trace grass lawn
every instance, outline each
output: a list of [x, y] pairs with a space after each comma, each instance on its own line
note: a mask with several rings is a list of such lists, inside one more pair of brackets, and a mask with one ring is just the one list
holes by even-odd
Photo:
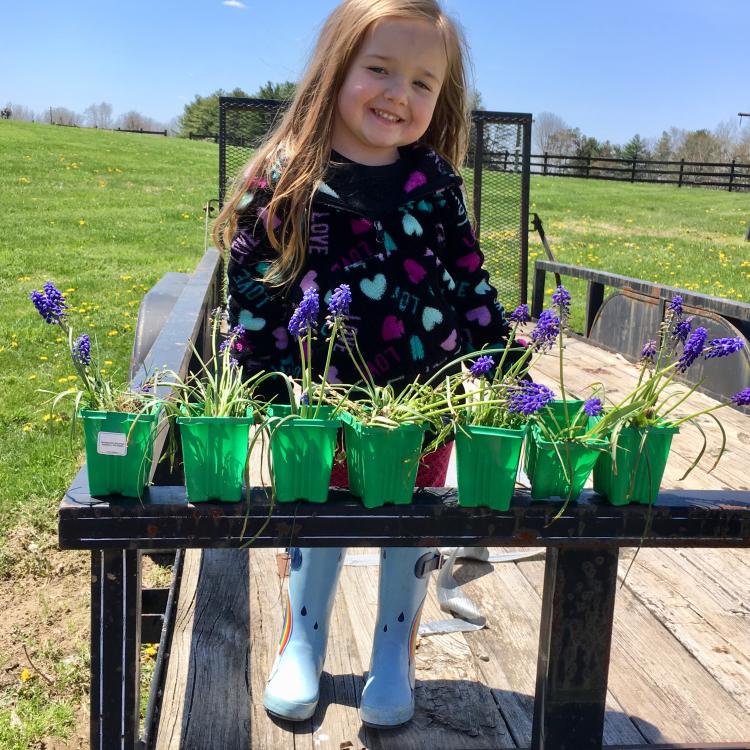
[[[570, 178], [532, 176], [530, 210], [541, 216], [556, 261], [585, 266], [716, 296], [750, 302], [750, 244], [744, 237], [750, 218], [750, 194], [695, 188], [609, 182]], [[530, 264], [546, 256], [535, 232], [529, 248]], [[586, 283], [568, 279], [570, 288], [583, 305]], [[548, 274], [548, 294], [555, 279]], [[582, 320], [583, 311], [579, 308], [575, 320]]]
[[[70, 441], [66, 418], [51, 416], [38, 389], [63, 390], [72, 374], [62, 342], [56, 342], [57, 329], [43, 324], [29, 301], [29, 292], [50, 279], [67, 295], [76, 332], [95, 335], [106, 367], [125, 380], [138, 309], [143, 294], [167, 271], [191, 271], [202, 254], [204, 239], [203, 203], [217, 195], [217, 147], [211, 144], [159, 137], [0, 121], [0, 202], [3, 218], [0, 240], [0, 394], [0, 607], [13, 612], [8, 625], [0, 624], [0, 747], [15, 750], [40, 745], [42, 738], [72, 732], [86, 700], [87, 662], [85, 554], [56, 552], [56, 507], [81, 460], [81, 440]], [[750, 244], [742, 240], [750, 215], [750, 196], [717, 191], [533, 176], [530, 209], [541, 214], [557, 259], [750, 302]], [[509, 228], [492, 219], [492, 205], [503, 202], [496, 175], [488, 174], [482, 228], [487, 254], [492, 260], [494, 240], [506, 242]], [[34, 674], [24, 674], [24, 643], [35, 662], [53, 678], [51, 686]], [[580, 303], [573, 315], [582, 316], [583, 288], [570, 284]], [[544, 256], [540, 244], [532, 240], [529, 260]], [[50, 593], [59, 584], [57, 601]]]

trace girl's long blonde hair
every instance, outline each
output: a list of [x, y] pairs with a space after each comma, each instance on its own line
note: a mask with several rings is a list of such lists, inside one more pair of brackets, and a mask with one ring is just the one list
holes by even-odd
[[[447, 59], [447, 71], [430, 124], [420, 142], [434, 149], [458, 169], [465, 159], [469, 126], [468, 97], [468, 57], [466, 44], [460, 27], [443, 12], [436, 0], [344, 0], [329, 16], [322, 29], [305, 74], [288, 109], [277, 127], [272, 131], [240, 174], [230, 199], [223, 208], [214, 225], [213, 236], [217, 246], [229, 247], [237, 228], [237, 206], [243, 195], [261, 180], [267, 180], [273, 191], [264, 220], [271, 245], [280, 254], [269, 266], [263, 278], [264, 283], [282, 287], [297, 277], [304, 264], [308, 230], [308, 210], [318, 184], [323, 177], [329, 162], [337, 97], [350, 65], [371, 25], [380, 19], [394, 17], [430, 21], [442, 33]], [[281, 158], [285, 164], [279, 173], [271, 174]]]

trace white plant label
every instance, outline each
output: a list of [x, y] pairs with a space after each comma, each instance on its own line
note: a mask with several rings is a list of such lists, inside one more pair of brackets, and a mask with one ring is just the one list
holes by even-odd
[[97, 453], [102, 455], [119, 456], [127, 456], [127, 435], [123, 433], [115, 433], [102, 431], [98, 433], [97, 446]]

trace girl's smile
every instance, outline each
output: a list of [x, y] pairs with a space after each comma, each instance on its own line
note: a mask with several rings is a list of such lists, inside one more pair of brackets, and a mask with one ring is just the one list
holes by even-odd
[[429, 127], [447, 67], [447, 60], [441, 33], [430, 22], [397, 18], [387, 18], [373, 25], [351, 63], [338, 95], [334, 124], [332, 147], [338, 152], [358, 163], [374, 165], [391, 163], [398, 158], [397, 148], [417, 141]]

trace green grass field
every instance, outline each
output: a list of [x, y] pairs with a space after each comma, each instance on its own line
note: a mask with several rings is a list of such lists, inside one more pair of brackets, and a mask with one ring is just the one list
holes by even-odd
[[7, 122], [0, 123], [0, 144], [4, 167], [0, 175], [3, 227], [0, 237], [0, 297], [3, 313], [0, 325], [0, 440], [0, 532], [14, 523], [15, 514], [29, 508], [50, 508], [67, 483], [78, 460], [76, 445], [72, 454], [66, 426], [48, 418], [40, 388], [61, 389], [72, 372], [63, 346], [55, 340], [57, 329], [42, 322], [29, 302], [29, 292], [51, 278], [66, 294], [76, 330], [96, 336], [102, 357], [125, 379], [141, 295], [168, 270], [191, 271], [204, 249], [203, 203], [216, 195], [217, 147], [210, 144], [140, 135]]
[[[51, 575], [44, 563], [44, 550], [54, 546], [57, 503], [81, 461], [80, 438], [71, 443], [66, 418], [51, 416], [41, 389], [64, 389], [73, 374], [62, 342], [56, 340], [58, 330], [43, 323], [29, 301], [29, 292], [51, 278], [67, 295], [76, 332], [95, 335], [106, 368], [125, 379], [139, 303], [143, 295], [166, 271], [191, 271], [204, 251], [203, 204], [217, 195], [217, 147], [212, 144], [148, 136], [0, 121], [0, 203], [3, 218], [0, 239], [0, 394], [0, 586], [15, 587], [24, 575]], [[541, 214], [557, 259], [750, 302], [750, 244], [742, 240], [750, 215], [750, 196], [716, 191], [555, 178], [533, 177], [530, 209]], [[55, 690], [34, 681], [0, 690], [0, 748], [36, 747], [44, 736], [66, 734], [72, 725], [75, 706], [85, 691], [85, 657], [80, 658], [74, 671], [52, 650], [46, 663], [55, 665]], [[491, 211], [485, 209], [482, 231], [489, 256], [508, 228], [492, 224]], [[503, 199], [496, 175], [488, 174], [484, 192], [486, 206]], [[23, 527], [24, 551], [19, 557], [19, 546], [5, 543]], [[581, 302], [573, 317], [580, 319], [584, 287], [569, 284]], [[531, 242], [529, 260], [544, 256], [539, 242]], [[23, 730], [11, 718], [22, 716]]]

